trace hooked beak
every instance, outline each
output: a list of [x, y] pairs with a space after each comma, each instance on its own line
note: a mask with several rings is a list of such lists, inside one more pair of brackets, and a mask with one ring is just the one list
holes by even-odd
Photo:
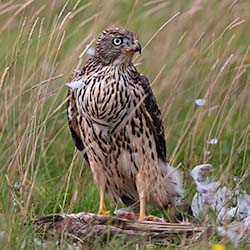
[[141, 55], [141, 50], [142, 50], [141, 46], [138, 40], [134, 39], [131, 46], [123, 49], [125, 50], [123, 51], [128, 52], [134, 52], [132, 53], [139, 52]]
[[141, 50], [142, 50], [141, 46], [138, 40], [134, 40], [133, 43], [133, 49], [135, 52], [139, 52], [139, 54], [141, 54]]

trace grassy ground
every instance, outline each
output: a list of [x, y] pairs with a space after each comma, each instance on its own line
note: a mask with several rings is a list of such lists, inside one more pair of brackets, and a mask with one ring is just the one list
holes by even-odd
[[[76, 1], [9, 0], [0, 2], [0, 168], [0, 249], [34, 249], [32, 230], [29, 226], [23, 227], [23, 221], [40, 215], [57, 212], [97, 211], [98, 205], [98, 193], [87, 165], [83, 162], [80, 154], [75, 151], [67, 125], [65, 107], [66, 88], [63, 84], [68, 81], [70, 72], [82, 65], [88, 57], [85, 52], [85, 47], [93, 42], [99, 32], [108, 27], [125, 27], [137, 33], [144, 48], [142, 55], [135, 60], [139, 70], [149, 78], [161, 108], [164, 118], [168, 150], [168, 158], [173, 165], [179, 165], [184, 172], [184, 179], [187, 201], [190, 202], [195, 191], [189, 172], [195, 165], [208, 162], [214, 165], [215, 170], [213, 174], [225, 184], [233, 186], [233, 176], [242, 177], [249, 168], [250, 158], [250, 35], [250, 4], [248, 0], [236, 1], [229, 0], [217, 1], [209, 0], [153, 1]], [[219, 240], [215, 238], [190, 246], [190, 249], [210, 249], [211, 244]], [[130, 245], [122, 247], [119, 241], [113, 241], [104, 249], [131, 249]], [[195, 105], [196, 98], [205, 98], [206, 104], [201, 107]], [[213, 138], [218, 138], [218, 143], [212, 146], [206, 142]], [[173, 245], [149, 249], [176, 249], [175, 244]], [[241, 185], [249, 192], [249, 178]], [[227, 241], [221, 241], [229, 249], [233, 249], [233, 245]], [[247, 243], [242, 243], [241, 249], [247, 249]], [[48, 249], [57, 249], [53, 245]], [[109, 208], [114, 208], [111, 201]]]

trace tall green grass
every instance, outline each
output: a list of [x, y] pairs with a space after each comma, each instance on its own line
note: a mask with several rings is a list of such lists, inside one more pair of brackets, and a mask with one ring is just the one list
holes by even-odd
[[[67, 125], [65, 100], [67, 88], [64, 86], [73, 70], [82, 66], [88, 57], [85, 47], [94, 46], [94, 40], [101, 31], [108, 27], [124, 27], [137, 33], [144, 48], [141, 56], [134, 59], [138, 69], [148, 77], [163, 113], [168, 150], [168, 160], [183, 170], [187, 201], [190, 202], [195, 191], [194, 185], [189, 175], [190, 169], [197, 164], [209, 162], [215, 166], [214, 176], [227, 185], [233, 185], [233, 176], [237, 175], [241, 178], [249, 170], [250, 160], [250, 33], [250, 4], [249, 0], [235, 1], [226, 0], [218, 1], [183, 0], [179, 1], [117, 1], [113, 0], [103, 1], [56, 1], [41, 0], [13, 1], [0, 1], [0, 176], [0, 249], [34, 249], [32, 227], [22, 225], [26, 221], [40, 215], [59, 212], [98, 211], [98, 192], [92, 180], [91, 172], [79, 153], [75, 150]], [[213, 239], [189, 247], [193, 249], [207, 249], [217, 239]], [[123, 249], [118, 241], [113, 241], [106, 249]], [[194, 104], [197, 98], [204, 98], [207, 102], [201, 107]], [[249, 192], [249, 176], [241, 186]], [[213, 138], [218, 138], [218, 143], [212, 146], [206, 142]], [[176, 249], [173, 244], [158, 249]], [[114, 205], [109, 201], [109, 207], [114, 210]], [[56, 249], [56, 245], [51, 245], [48, 249]], [[228, 248], [232, 247], [229, 242], [225, 242]], [[241, 250], [245, 247], [243, 242]]]

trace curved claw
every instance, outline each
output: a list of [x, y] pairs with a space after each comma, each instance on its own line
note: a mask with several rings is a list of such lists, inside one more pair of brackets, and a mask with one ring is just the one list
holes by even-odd
[[98, 213], [100, 215], [109, 215], [110, 213], [110, 211], [103, 209], [100, 210], [99, 208]]
[[110, 211], [107, 210], [105, 204], [105, 195], [103, 191], [101, 191], [100, 194], [100, 203], [98, 213], [100, 215], [106, 215], [110, 214]]

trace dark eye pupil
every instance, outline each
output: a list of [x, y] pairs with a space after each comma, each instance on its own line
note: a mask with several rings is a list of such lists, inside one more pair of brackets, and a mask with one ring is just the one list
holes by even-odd
[[113, 41], [114, 44], [116, 45], [120, 45], [121, 43], [121, 39], [119, 38], [115, 38]]

